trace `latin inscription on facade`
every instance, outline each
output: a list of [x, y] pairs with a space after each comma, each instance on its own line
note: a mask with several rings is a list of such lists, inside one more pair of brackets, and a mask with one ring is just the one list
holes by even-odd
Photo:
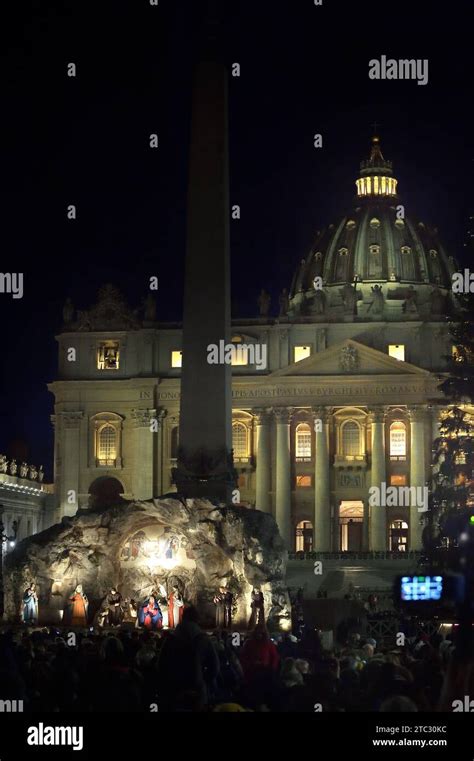
[[[408, 384], [393, 384], [339, 386], [335, 385], [330, 386], [286, 387], [232, 389], [232, 399], [270, 399], [306, 397], [328, 397], [332, 398], [343, 397], [365, 397], [422, 394], [426, 394], [426, 389], [424, 385]], [[159, 400], [180, 400], [180, 395], [179, 391], [160, 391]], [[435, 387], [432, 394], [436, 395]]]

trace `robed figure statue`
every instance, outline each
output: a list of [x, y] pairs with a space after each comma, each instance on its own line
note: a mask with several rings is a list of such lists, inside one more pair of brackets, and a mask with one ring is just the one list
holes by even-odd
[[21, 617], [23, 622], [27, 624], [35, 625], [38, 620], [38, 599], [35, 586], [36, 585], [32, 584], [24, 592], [22, 603], [22, 613]]
[[152, 594], [140, 607], [139, 614], [139, 624], [150, 630], [156, 630], [162, 627], [162, 614], [158, 603]]
[[184, 608], [184, 601], [178, 587], [174, 585], [168, 600], [168, 624], [169, 628], [176, 628], [180, 622], [181, 624]]
[[111, 589], [107, 598], [108, 614], [108, 626], [120, 626], [123, 620], [122, 597], [120, 593], [114, 588]]
[[254, 588], [251, 594], [251, 614], [248, 625], [249, 629], [253, 629], [256, 625], [265, 623], [264, 610], [264, 598], [263, 594], [259, 588], [256, 589]]
[[89, 603], [87, 597], [83, 591], [83, 586], [80, 584], [77, 585], [73, 594], [69, 599], [69, 624], [72, 626], [81, 626], [85, 627], [87, 625], [88, 607]]

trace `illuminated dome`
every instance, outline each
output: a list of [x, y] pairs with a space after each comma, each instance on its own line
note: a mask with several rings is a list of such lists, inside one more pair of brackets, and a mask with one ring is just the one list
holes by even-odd
[[290, 312], [291, 316], [306, 315], [328, 320], [347, 319], [388, 319], [427, 318], [431, 315], [445, 313], [452, 307], [451, 275], [457, 269], [453, 257], [448, 257], [438, 238], [437, 230], [422, 223], [414, 223], [405, 214], [405, 209], [397, 194], [397, 180], [393, 174], [392, 164], [383, 157], [378, 136], [373, 136], [369, 160], [361, 162], [353, 210], [338, 222], [319, 232], [307, 257], [302, 260], [293, 278], [290, 293]]

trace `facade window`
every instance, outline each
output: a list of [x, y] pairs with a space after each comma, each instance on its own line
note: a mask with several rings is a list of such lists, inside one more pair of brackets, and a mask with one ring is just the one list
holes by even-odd
[[401, 249], [401, 253], [404, 254], [410, 254], [411, 252], [411, 248], [408, 246], [402, 246]]
[[98, 466], [115, 466], [117, 455], [117, 430], [111, 423], [105, 423], [97, 430], [97, 439], [96, 458]]
[[311, 487], [312, 485], [312, 476], [310, 475], [300, 475], [296, 476], [296, 487], [298, 488]]
[[390, 476], [390, 485], [393, 486], [406, 486], [407, 484], [407, 479], [406, 475], [402, 474], [394, 474]]
[[294, 347], [294, 362], [298, 362], [305, 359], [311, 355], [311, 346], [306, 346], [300, 345]]
[[311, 427], [306, 423], [301, 423], [296, 427], [295, 438], [296, 438], [295, 445], [295, 451], [297, 460], [311, 460]]
[[408, 545], [408, 524], [402, 520], [395, 520], [391, 522], [389, 530], [389, 550], [392, 552], [406, 552]]
[[388, 352], [389, 356], [396, 359], [400, 361], [405, 361], [405, 345], [401, 344], [389, 344], [388, 347]]
[[232, 443], [234, 459], [239, 460], [245, 460], [249, 458], [249, 452], [248, 441], [249, 439], [247, 426], [241, 422], [235, 422], [232, 426]]
[[407, 442], [406, 425], [401, 421], [395, 421], [390, 426], [390, 457], [398, 459], [406, 459], [406, 454]]
[[171, 355], [171, 367], [174, 368], [181, 368], [182, 366], [182, 351], [180, 350], [172, 350]]
[[459, 451], [455, 456], [454, 461], [456, 465], [465, 465], [466, 463], [466, 453], [463, 451]]
[[298, 552], [311, 552], [313, 548], [313, 524], [309, 521], [301, 521], [296, 525], [295, 540], [295, 550]]
[[342, 424], [342, 454], [345, 456], [356, 456], [361, 454], [361, 444], [360, 427], [355, 421], [348, 421]]
[[97, 351], [97, 368], [100, 370], [114, 370], [119, 369], [120, 359], [120, 347], [118, 342], [107, 341], [99, 344]]

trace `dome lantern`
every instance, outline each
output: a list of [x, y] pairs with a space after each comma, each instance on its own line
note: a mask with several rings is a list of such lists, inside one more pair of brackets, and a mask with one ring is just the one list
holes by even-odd
[[360, 177], [356, 180], [357, 194], [359, 198], [370, 197], [385, 197], [392, 198], [396, 197], [397, 180], [393, 177], [392, 162], [385, 160], [382, 153], [380, 145], [380, 138], [375, 134], [372, 139], [372, 145], [369, 159], [361, 162], [360, 167]]

